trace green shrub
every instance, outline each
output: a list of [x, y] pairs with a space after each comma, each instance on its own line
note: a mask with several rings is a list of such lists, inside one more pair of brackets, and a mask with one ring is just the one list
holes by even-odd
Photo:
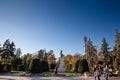
[[72, 68], [72, 64], [69, 64], [68, 66], [68, 70], [71, 70]]
[[17, 66], [17, 71], [25, 71], [25, 66], [22, 64]]
[[43, 72], [45, 72], [49, 71], [49, 67], [47, 61], [43, 61], [45, 60], [41, 61], [42, 69], [43, 67]]
[[0, 62], [0, 72], [3, 72], [3, 66]]
[[79, 66], [78, 69], [79, 74], [80, 73], [84, 73], [84, 69], [83, 66]]
[[4, 64], [3, 67], [3, 71], [6, 72], [10, 72], [11, 70], [11, 65], [9, 64]]
[[42, 73], [43, 72], [43, 68], [41, 64], [40, 59], [32, 59], [32, 61], [30, 63], [29, 67], [29, 71], [32, 73]]
[[51, 64], [50, 67], [50, 69], [55, 69], [56, 65], [57, 64]]
[[73, 73], [75, 72], [71, 70], [67, 70], [64, 72], [69, 73]]
[[75, 63], [75, 65], [74, 72], [78, 72], [78, 69], [80, 60], [77, 60]]
[[84, 72], [88, 72], [89, 70], [88, 63], [86, 59], [78, 59], [80, 60], [76, 61], [75, 66], [75, 72], [84, 73]]
[[11, 60], [12, 66], [12, 70], [16, 70], [15, 71], [17, 70], [17, 66], [21, 64], [22, 64], [22, 59], [18, 58], [12, 58]]
[[89, 68], [88, 63], [86, 59], [82, 59], [83, 72], [89, 72]]

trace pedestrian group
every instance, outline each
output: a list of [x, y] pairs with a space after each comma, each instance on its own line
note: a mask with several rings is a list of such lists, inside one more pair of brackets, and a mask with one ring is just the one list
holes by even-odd
[[[103, 75], [105, 79], [106, 80], [108, 80], [108, 74], [111, 74], [112, 76], [112, 69], [110, 67], [109, 69], [107, 65], [104, 66], [104, 67], [100, 65], [99, 66], [95, 65], [94, 68], [94, 80], [100, 80], [100, 77]], [[110, 71], [109, 72], [109, 70], [110, 70]]]

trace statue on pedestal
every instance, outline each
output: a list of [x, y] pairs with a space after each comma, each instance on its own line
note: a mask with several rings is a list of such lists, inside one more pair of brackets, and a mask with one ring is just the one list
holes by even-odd
[[57, 72], [61, 73], [65, 72], [65, 68], [63, 67], [62, 60], [63, 55], [64, 56], [62, 52], [62, 49], [60, 52], [60, 56], [55, 69], [55, 74], [57, 74]]
[[61, 73], [65, 72], [65, 68], [63, 67], [62, 60], [63, 54], [61, 49], [60, 53], [59, 62], [58, 60], [58, 65], [56, 67], [56, 74], [57, 72]]

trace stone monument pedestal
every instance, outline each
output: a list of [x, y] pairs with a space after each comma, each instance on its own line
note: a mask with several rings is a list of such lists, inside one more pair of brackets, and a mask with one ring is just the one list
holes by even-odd
[[64, 73], [65, 72], [65, 68], [63, 66], [62, 61], [63, 53], [62, 55], [62, 51], [61, 49], [60, 56], [57, 60], [57, 62], [56, 60], [57, 64], [54, 70], [55, 75], [56, 74], [60, 73]]
[[62, 62], [62, 58], [60, 56], [59, 60], [59, 64], [58, 69], [57, 68], [58, 73], [64, 73], [65, 72], [65, 68], [63, 66]]

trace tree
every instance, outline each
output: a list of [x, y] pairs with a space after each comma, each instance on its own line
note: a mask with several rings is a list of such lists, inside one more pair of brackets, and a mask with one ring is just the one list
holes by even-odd
[[18, 65], [22, 64], [22, 59], [21, 58], [13, 57], [11, 59], [12, 66], [12, 70], [17, 70]]
[[98, 56], [97, 55], [97, 50], [95, 44], [94, 46], [90, 38], [88, 39], [85, 35], [84, 39], [85, 45], [85, 57], [88, 62], [89, 67], [93, 67], [94, 64], [96, 64], [96, 61], [94, 57]]
[[69, 54], [63, 57], [63, 64], [66, 69], [69, 69], [67, 67], [70, 63], [72, 59], [72, 55], [70, 54]]
[[10, 40], [8, 39], [4, 42], [3, 47], [3, 49], [10, 49]]
[[54, 53], [53, 55], [53, 50], [52, 50], [48, 51], [49, 52], [45, 55], [47, 56], [47, 61], [49, 65], [50, 68], [51, 64], [55, 64], [56, 62], [55, 61], [56, 59]]
[[72, 57], [70, 64], [70, 65], [73, 71], [75, 68], [75, 64], [77, 60], [82, 59], [82, 55], [79, 53], [75, 53]]
[[115, 70], [119, 70], [120, 72], [120, 45], [118, 48], [117, 46], [117, 50], [113, 53], [115, 54], [114, 65]]
[[11, 44], [9, 39], [8, 39], [4, 42], [3, 47], [2, 54], [2, 58], [8, 58], [10, 56], [14, 56], [15, 47], [14, 42], [11, 42]]
[[115, 40], [115, 44], [113, 52], [113, 65], [115, 69], [115, 70], [119, 70], [120, 72], [120, 32], [119, 34], [118, 29], [116, 29]]
[[100, 53], [103, 54], [103, 55], [105, 59], [106, 62], [108, 59], [108, 53], [110, 52], [107, 50], [111, 48], [108, 48], [108, 43], [106, 41], [105, 37], [103, 37], [101, 47]]
[[22, 57], [23, 65], [24, 63], [26, 71], [28, 71], [29, 66], [32, 59], [32, 54], [28, 53], [23, 56]]
[[22, 53], [20, 48], [17, 48], [15, 52], [15, 56], [17, 57], [21, 57], [20, 56]]
[[44, 50], [40, 50], [39, 52], [38, 50], [38, 58], [41, 60], [43, 60], [44, 54]]

